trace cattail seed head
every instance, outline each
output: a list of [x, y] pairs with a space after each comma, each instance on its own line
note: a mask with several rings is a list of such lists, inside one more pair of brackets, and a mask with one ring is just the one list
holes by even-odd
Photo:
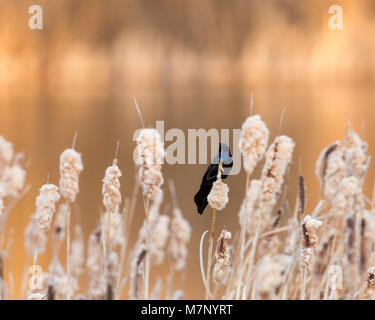
[[157, 193], [164, 182], [161, 170], [161, 165], [163, 162], [165, 151], [160, 135], [155, 129], [142, 129], [136, 141], [137, 143], [137, 155], [135, 159], [138, 166], [138, 175], [142, 185], [144, 196], [151, 198]]
[[207, 198], [208, 202], [212, 208], [216, 209], [217, 210], [223, 210], [228, 202], [229, 200], [228, 196], [229, 188], [221, 179], [222, 178], [218, 178], [213, 184], [212, 188]]
[[246, 232], [250, 234], [254, 231], [254, 227], [258, 225], [259, 223], [263, 225], [269, 221], [264, 219], [266, 216], [261, 214], [260, 207], [261, 201], [260, 203], [261, 193], [261, 187], [262, 181], [254, 179], [250, 182], [250, 186], [247, 193], [247, 199], [243, 200], [239, 213], [239, 222], [242, 229], [246, 226]]
[[152, 233], [150, 245], [150, 256], [151, 262], [155, 265], [159, 265], [163, 262], [164, 258], [164, 249], [166, 245], [168, 239], [169, 233], [169, 226], [170, 218], [165, 215], [160, 215], [157, 220], [155, 224], [154, 229]]
[[44, 231], [40, 229], [38, 220], [36, 216], [34, 214], [25, 230], [25, 248], [27, 253], [29, 257], [34, 257], [35, 251], [39, 254], [43, 253], [45, 249], [47, 238]]
[[101, 275], [103, 267], [103, 257], [101, 237], [102, 236], [100, 227], [98, 227], [90, 234], [88, 243], [87, 252], [87, 256], [86, 267], [88, 272], [89, 280], [93, 282]]
[[369, 298], [374, 294], [375, 290], [375, 267], [370, 267], [367, 272], [367, 278], [366, 287], [363, 294], [364, 294], [364, 297], [368, 299]]
[[20, 192], [24, 186], [25, 182], [26, 174], [25, 170], [19, 165], [15, 164], [15, 165], [5, 168], [5, 169], [2, 176], [1, 183], [3, 188], [5, 192], [4, 197], [18, 197]]
[[102, 193], [103, 197], [103, 203], [105, 207], [108, 212], [118, 212], [121, 201], [120, 184], [119, 178], [122, 176], [121, 172], [117, 164], [117, 160], [115, 159], [112, 166], [110, 166], [106, 169], [105, 174], [103, 181]]
[[367, 170], [368, 158], [366, 154], [367, 150], [367, 143], [361, 140], [361, 139], [358, 135], [353, 129], [349, 129], [345, 141], [347, 146], [345, 150], [345, 158], [348, 164], [349, 175], [353, 175], [362, 181], [365, 175]]
[[0, 135], [0, 174], [2, 174], [3, 170], [7, 167], [8, 167], [13, 157], [13, 144], [5, 140], [3, 136]]
[[261, 189], [262, 211], [265, 214], [269, 214], [276, 202], [278, 197], [281, 192], [281, 189], [288, 164], [291, 162], [295, 143], [292, 139], [286, 136], [278, 136], [269, 148], [265, 156], [266, 160], [262, 173], [262, 185]]
[[62, 196], [70, 202], [74, 202], [77, 195], [79, 191], [79, 175], [83, 169], [83, 165], [82, 161], [81, 154], [77, 152], [73, 149], [67, 149], [60, 155], [60, 192]]
[[276, 292], [277, 290], [283, 282], [285, 273], [292, 261], [292, 257], [288, 255], [284, 254], [280, 254], [272, 256], [267, 255], [262, 259], [258, 268], [257, 275], [257, 287], [260, 298], [264, 300], [273, 299], [277, 299]]
[[312, 218], [309, 214], [303, 218], [301, 223], [302, 231], [302, 249], [301, 260], [301, 264], [305, 269], [311, 265], [314, 254], [315, 248], [318, 242], [317, 231], [322, 225], [322, 223], [320, 220]]
[[342, 180], [346, 177], [347, 173], [347, 167], [344, 158], [343, 150], [339, 149], [340, 143], [341, 142], [337, 141], [336, 142], [324, 149], [320, 155], [316, 167], [316, 173], [321, 183], [321, 187], [323, 191], [324, 196], [329, 200], [333, 200], [337, 193], [340, 184]]
[[145, 258], [147, 251], [146, 247], [142, 245], [137, 250], [131, 263], [131, 267], [129, 289], [129, 296], [132, 300], [141, 298], [140, 297], [141, 291], [141, 284], [143, 268], [143, 263], [142, 263]]
[[49, 229], [55, 209], [56, 203], [60, 200], [60, 195], [58, 191], [58, 187], [52, 184], [44, 184], [40, 189], [40, 193], [36, 200], [36, 216], [38, 220], [40, 229], [47, 230]]
[[269, 135], [269, 131], [259, 115], [255, 115], [247, 118], [243, 124], [239, 143], [239, 147], [243, 157], [244, 163], [244, 167], [247, 173], [251, 174], [259, 161], [263, 158], [265, 152], [268, 144]]
[[189, 222], [183, 218], [182, 213], [177, 207], [173, 211], [174, 216], [171, 222], [171, 234], [170, 243], [168, 251], [172, 266], [176, 271], [183, 270], [186, 264], [187, 250], [186, 245], [190, 241], [191, 233], [191, 228]]
[[216, 262], [213, 272], [214, 278], [215, 281], [221, 284], [225, 284], [227, 282], [230, 270], [230, 253], [228, 243], [231, 238], [231, 233], [223, 229], [217, 241], [216, 254], [215, 252]]
[[335, 196], [332, 202], [333, 206], [334, 213], [339, 216], [345, 216], [343, 215], [353, 213], [357, 209], [362, 208], [361, 199], [361, 195], [362, 193], [359, 180], [356, 177], [352, 176], [348, 177], [342, 179]]

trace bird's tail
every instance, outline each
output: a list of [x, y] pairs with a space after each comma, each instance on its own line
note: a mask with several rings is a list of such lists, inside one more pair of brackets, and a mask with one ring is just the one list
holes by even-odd
[[199, 214], [202, 214], [206, 207], [208, 203], [207, 199], [207, 195], [200, 189], [195, 195], [194, 198], [194, 202], [195, 202], [197, 206], [197, 210]]

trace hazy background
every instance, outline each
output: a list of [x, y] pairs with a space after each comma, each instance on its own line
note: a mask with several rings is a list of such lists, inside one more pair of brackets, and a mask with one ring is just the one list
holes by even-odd
[[[147, 126], [155, 126], [155, 120], [165, 120], [165, 129], [179, 128], [187, 132], [187, 128], [239, 128], [249, 113], [249, 94], [254, 94], [254, 112], [261, 114], [271, 131], [271, 140], [277, 134], [282, 108], [287, 107], [281, 132], [291, 136], [296, 142], [294, 165], [288, 178], [290, 204], [294, 204], [299, 157], [307, 186], [307, 209], [311, 211], [319, 199], [319, 185], [314, 173], [316, 160], [323, 147], [344, 136], [347, 120], [369, 143], [369, 153], [374, 154], [375, 143], [373, 121], [374, 116], [375, 48], [375, 1], [297, 1], [279, 0], [257, 1], [199, 0], [181, 1], [47, 0], [0, 0], [0, 134], [14, 143], [15, 150], [23, 150], [31, 163], [28, 169], [27, 181], [33, 187], [12, 212], [7, 224], [14, 234], [10, 259], [6, 261], [5, 274], [12, 272], [14, 279], [14, 297], [18, 297], [26, 258], [24, 246], [24, 230], [34, 210], [39, 186], [46, 182], [49, 173], [51, 183], [58, 183], [59, 154], [72, 143], [74, 132], [78, 131], [77, 150], [82, 153], [85, 168], [80, 179], [81, 190], [75, 207], [73, 220], [82, 223], [86, 238], [96, 225], [102, 208], [101, 186], [105, 168], [111, 164], [118, 138], [120, 142], [119, 162], [123, 171], [122, 188], [124, 197], [130, 197], [134, 181], [133, 148], [132, 134], [140, 125], [132, 100], [135, 95], [142, 110]], [[175, 182], [180, 207], [192, 226], [192, 237], [184, 287], [186, 298], [202, 298], [204, 294], [199, 268], [199, 240], [203, 231], [209, 228], [211, 215], [208, 209], [202, 217], [196, 213], [193, 198], [205, 169], [205, 165], [164, 165], [163, 172], [166, 180], [172, 178]], [[238, 212], [244, 192], [245, 177], [243, 171], [239, 175], [229, 177], [230, 203], [217, 217], [218, 230], [226, 226], [234, 235], [238, 228]], [[34, 4], [41, 5], [44, 11], [44, 30], [28, 29], [28, 7]], [[328, 26], [328, 8], [335, 3], [343, 7], [343, 30], [331, 30]], [[130, 238], [135, 239], [144, 214], [140, 197]], [[168, 262], [151, 273], [152, 280], [168, 271]], [[366, 191], [371, 194], [374, 172], [371, 166], [366, 183]], [[45, 270], [49, 262], [49, 252], [40, 256], [39, 261]], [[165, 184], [166, 202], [171, 200]], [[174, 289], [180, 288], [180, 281], [176, 279]]]

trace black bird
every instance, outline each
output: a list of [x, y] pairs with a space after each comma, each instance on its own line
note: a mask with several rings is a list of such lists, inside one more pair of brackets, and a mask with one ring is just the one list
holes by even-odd
[[213, 183], [217, 180], [217, 176], [218, 172], [220, 159], [222, 160], [222, 166], [223, 172], [221, 177], [223, 181], [228, 175], [233, 165], [232, 155], [229, 148], [227, 144], [220, 142], [219, 145], [219, 149], [218, 153], [208, 167], [202, 179], [199, 191], [194, 195], [194, 201], [197, 206], [197, 210], [199, 214], [202, 214], [208, 203], [207, 198], [211, 190]]

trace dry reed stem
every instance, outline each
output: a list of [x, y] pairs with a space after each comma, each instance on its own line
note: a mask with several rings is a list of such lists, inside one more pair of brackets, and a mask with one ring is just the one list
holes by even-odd
[[147, 197], [146, 200], [146, 251], [145, 261], [144, 282], [144, 299], [147, 300], [148, 298], [149, 276], [150, 256], [150, 239], [151, 235], [150, 230], [150, 221], [149, 217], [150, 209], [149, 197]]

